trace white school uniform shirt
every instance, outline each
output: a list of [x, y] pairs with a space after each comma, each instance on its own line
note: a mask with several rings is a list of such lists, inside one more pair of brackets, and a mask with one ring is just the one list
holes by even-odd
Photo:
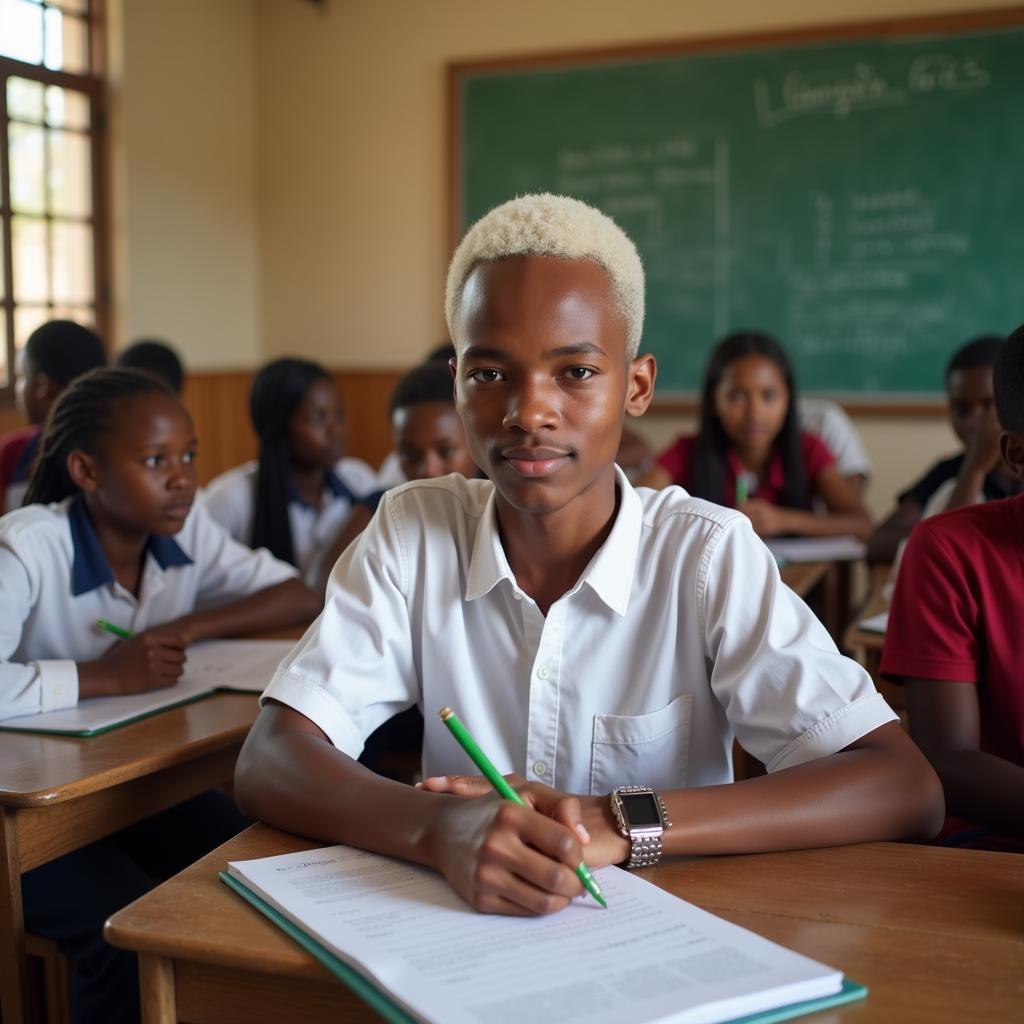
[[802, 396], [798, 401], [797, 409], [801, 428], [821, 439], [835, 458], [838, 472], [843, 477], [858, 475], [870, 478], [873, 468], [858, 432], [849, 417], [839, 404], [829, 400]]
[[94, 624], [101, 617], [134, 633], [162, 624], [197, 610], [238, 599], [298, 575], [296, 569], [262, 551], [255, 552], [231, 539], [200, 505], [194, 506], [179, 533], [172, 537], [150, 536], [138, 597], [116, 582], [80, 496], [56, 504], [28, 506], [0, 517], [0, 719], [75, 706], [79, 697], [76, 662], [97, 659], [117, 641]]
[[[319, 510], [304, 503], [294, 491], [289, 495], [288, 510], [295, 559], [303, 579], [310, 586], [315, 586], [321, 571], [321, 561], [348, 518], [355, 503], [365, 498], [376, 498], [382, 489], [372, 468], [362, 460], [344, 457], [326, 475], [323, 496]], [[248, 544], [252, 535], [258, 462], [254, 460], [229, 470], [212, 480], [204, 490], [202, 498], [211, 516], [225, 528], [235, 540]]]
[[425, 717], [424, 774], [477, 773], [436, 714], [441, 707], [451, 706], [498, 768], [578, 794], [602, 794], [623, 783], [673, 788], [730, 782], [732, 734], [773, 772], [837, 751], [895, 717], [860, 666], [839, 654], [828, 634], [802, 601], [781, 582], [775, 561], [742, 514], [688, 496], [681, 488], [635, 490], [618, 470], [619, 508], [612, 531], [575, 586], [543, 615], [513, 576], [498, 536], [494, 486], [488, 481], [454, 476], [404, 485], [387, 493], [369, 527], [336, 563], [323, 612], [278, 669], [262, 698], [281, 701], [316, 723], [337, 748], [356, 758], [369, 734], [392, 715], [416, 703]]

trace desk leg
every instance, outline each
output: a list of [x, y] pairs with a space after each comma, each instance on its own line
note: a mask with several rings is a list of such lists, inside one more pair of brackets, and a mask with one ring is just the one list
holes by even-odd
[[0, 818], [0, 1005], [4, 1024], [23, 1024], [27, 1017], [27, 983], [24, 923], [21, 889], [21, 875], [17, 828], [17, 811], [5, 807]]
[[142, 1024], [178, 1024], [174, 983], [174, 969], [173, 960], [151, 954], [139, 954], [141, 1008]]

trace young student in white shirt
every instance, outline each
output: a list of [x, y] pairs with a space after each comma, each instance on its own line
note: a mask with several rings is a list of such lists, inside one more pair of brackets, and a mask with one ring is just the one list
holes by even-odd
[[338, 542], [355, 507], [365, 502], [374, 508], [381, 492], [375, 472], [361, 460], [344, 457], [346, 442], [346, 420], [340, 392], [325, 369], [314, 362], [286, 357], [264, 366], [253, 380], [250, 396], [250, 417], [259, 442], [259, 459], [231, 469], [210, 482], [202, 498], [211, 516], [228, 530], [232, 537], [254, 548], [266, 547], [276, 557], [297, 566], [305, 583], [322, 594], [328, 573], [344, 546]]
[[[182, 673], [188, 645], [197, 640], [279, 628], [315, 616], [319, 603], [290, 566], [235, 542], [194, 503], [196, 438], [189, 415], [161, 381], [135, 369], [97, 369], [79, 378], [61, 394], [49, 416], [24, 506], [0, 519], [0, 719], [68, 707], [87, 697], [138, 692], [172, 685]], [[210, 793], [167, 811], [134, 828], [60, 858], [23, 876], [23, 902], [27, 929], [55, 939], [71, 961], [70, 998], [73, 1022], [138, 1020], [136, 958], [111, 948], [101, 938], [106, 917], [236, 832], [245, 822], [224, 793]], [[135, 634], [120, 642], [94, 625], [101, 617]]]
[[[584, 857], [589, 865], [656, 860], [659, 854], [734, 853], [933, 835], [942, 823], [943, 801], [937, 779], [860, 667], [841, 655], [805, 605], [781, 582], [773, 559], [741, 514], [692, 498], [679, 489], [635, 491], [614, 464], [624, 417], [641, 415], [653, 396], [654, 358], [637, 354], [643, 315], [643, 272], [633, 244], [609, 218], [574, 199], [527, 195], [494, 209], [467, 233], [449, 268], [446, 311], [456, 348], [457, 401], [475, 461], [490, 480], [456, 478], [412, 483], [387, 493], [371, 524], [334, 567], [324, 612], [273, 677], [236, 769], [236, 797], [246, 812], [284, 828], [393, 855], [433, 867], [477, 910], [514, 914], [555, 912], [582, 891], [574, 869]], [[385, 718], [414, 703], [425, 711], [424, 785], [411, 789], [373, 775], [355, 762], [366, 736]], [[527, 807], [501, 801], [480, 782], [435, 712], [450, 705], [502, 772], [518, 773]], [[639, 799], [665, 828], [656, 844], [632, 838], [636, 823], [628, 813], [618, 826], [609, 793], [630, 785], [645, 788]], [[733, 735], [769, 769], [764, 777], [732, 784]]]

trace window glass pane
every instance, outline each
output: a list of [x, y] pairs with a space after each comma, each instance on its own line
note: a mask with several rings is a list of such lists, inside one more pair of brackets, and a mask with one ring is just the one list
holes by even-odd
[[44, 213], [44, 129], [16, 123], [9, 123], [10, 188], [12, 209], [16, 212]]
[[80, 18], [63, 14], [59, 9], [48, 8], [45, 13], [45, 63], [48, 68], [75, 73], [87, 72], [89, 65], [87, 22]]
[[15, 337], [15, 346], [19, 349], [23, 348], [28, 337], [37, 327], [51, 319], [47, 306], [16, 306], [14, 313]]
[[0, 55], [35, 64], [43, 63], [43, 12], [40, 6], [27, 0], [0, 0]]
[[56, 305], [48, 315], [53, 319], [68, 319], [95, 330], [95, 311], [91, 306], [68, 305]]
[[7, 94], [8, 116], [14, 118], [42, 124], [44, 109], [43, 96], [44, 88], [42, 84], [22, 78], [12, 77], [7, 80]]
[[48, 299], [47, 274], [46, 223], [43, 219], [14, 216], [12, 220], [14, 296], [16, 302], [44, 302]]
[[90, 103], [88, 95], [56, 86], [48, 86], [45, 95], [46, 119], [49, 125], [86, 130], [90, 125]]
[[91, 217], [91, 150], [89, 137], [81, 134], [52, 130], [47, 133], [50, 147], [49, 158], [49, 211], [57, 216]]
[[52, 267], [53, 271], [52, 296], [54, 303], [90, 305], [94, 302], [93, 235], [91, 225], [56, 221], [52, 223]]

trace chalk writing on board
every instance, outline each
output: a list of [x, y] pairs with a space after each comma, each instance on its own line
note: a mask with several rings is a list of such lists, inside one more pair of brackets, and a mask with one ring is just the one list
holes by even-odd
[[990, 72], [981, 66], [978, 61], [967, 59], [960, 60], [948, 54], [937, 53], [919, 56], [912, 61], [908, 74], [908, 86], [913, 93], [928, 93], [936, 91], [959, 92], [971, 91], [987, 86], [992, 79]]
[[[730, 278], [732, 267], [730, 241], [730, 155], [728, 139], [711, 129], [692, 137], [673, 137], [650, 143], [599, 142], [590, 146], [564, 147], [555, 154], [556, 190], [594, 203], [642, 239], [649, 279], [664, 281], [669, 290], [667, 304], [678, 313], [707, 319], [705, 330], [708, 337], [723, 333], [730, 324]], [[685, 237], [689, 245], [681, 249], [678, 238]]]
[[794, 118], [814, 114], [827, 113], [841, 119], [856, 111], [874, 108], [904, 105], [908, 102], [908, 93], [893, 86], [869, 64], [859, 62], [851, 69], [814, 73], [788, 72], [783, 76], [777, 99], [773, 99], [773, 91], [770, 82], [762, 77], [755, 78], [753, 85], [755, 110], [761, 127], [770, 129]]

